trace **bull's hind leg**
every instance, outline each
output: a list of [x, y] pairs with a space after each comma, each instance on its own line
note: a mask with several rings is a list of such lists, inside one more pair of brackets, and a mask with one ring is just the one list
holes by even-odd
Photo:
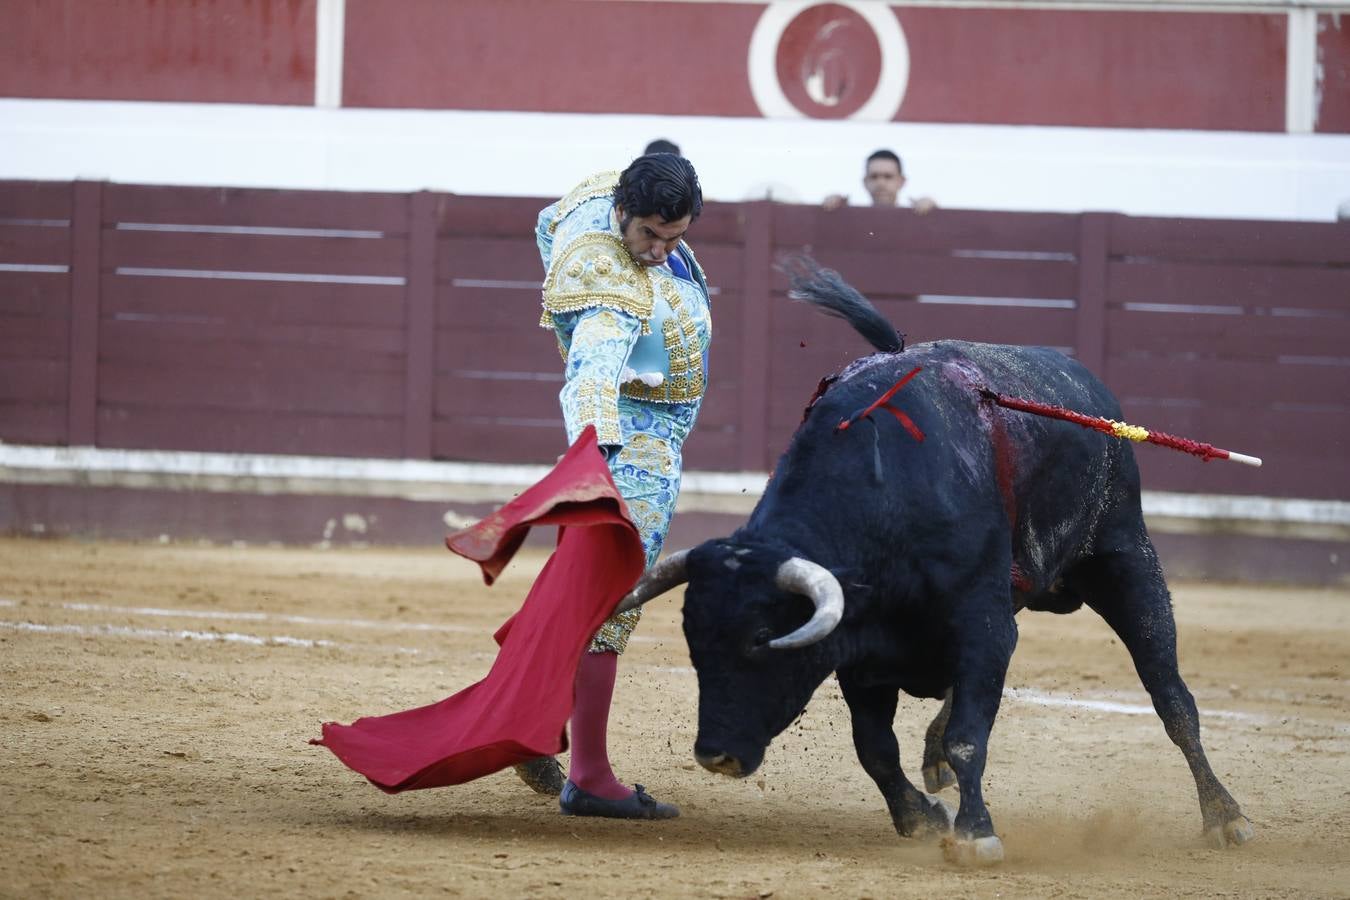
[[863, 686], [843, 671], [838, 675], [842, 692], [851, 714], [854, 745], [860, 763], [879, 788], [886, 802], [896, 831], [903, 837], [920, 837], [945, 833], [951, 829], [952, 811], [937, 798], [921, 793], [906, 777], [901, 769], [898, 744], [892, 727], [898, 700], [898, 688], [883, 686]]
[[949, 689], [944, 698], [943, 705], [926, 730], [923, 760], [923, 773], [926, 791], [935, 794], [949, 786], [956, 784], [956, 775], [946, 758], [943, 743], [945, 729], [951, 713], [952, 694]]
[[1180, 675], [1177, 660], [1175, 623], [1169, 593], [1152, 544], [1141, 528], [1136, 550], [1099, 557], [1084, 564], [1082, 574], [1075, 577], [1088, 604], [1100, 614], [1124, 643], [1170, 739], [1181, 749], [1196, 782], [1206, 838], [1217, 847], [1243, 844], [1255, 835], [1251, 824], [1211, 769], [1201, 743], [1198, 711], [1192, 696]]

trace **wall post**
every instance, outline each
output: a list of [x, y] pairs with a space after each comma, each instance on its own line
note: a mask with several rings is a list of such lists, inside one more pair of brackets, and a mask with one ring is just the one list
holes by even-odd
[[1096, 212], [1081, 214], [1078, 256], [1078, 284], [1075, 326], [1075, 352], [1077, 359], [1104, 381], [1107, 352], [1106, 306], [1110, 220], [1113, 214]]
[[441, 195], [426, 190], [409, 195], [408, 214], [408, 246], [405, 293], [405, 381], [403, 423], [403, 456], [412, 459], [429, 459], [432, 454], [432, 424], [434, 412], [434, 366], [436, 251], [437, 213]]
[[67, 410], [67, 446], [91, 446], [97, 444], [98, 368], [98, 347], [100, 304], [102, 207], [104, 181], [75, 181], [72, 185], [70, 278], [69, 363]]
[[770, 317], [772, 226], [773, 209], [771, 200], [742, 203], [743, 242], [743, 270], [740, 318], [741, 331], [739, 419], [737, 467], [743, 471], [760, 471], [768, 468], [767, 461], [768, 356]]

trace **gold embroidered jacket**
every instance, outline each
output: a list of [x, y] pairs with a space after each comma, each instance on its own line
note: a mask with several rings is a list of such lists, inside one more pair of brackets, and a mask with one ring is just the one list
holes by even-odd
[[562, 399], [570, 441], [588, 424], [596, 425], [601, 445], [620, 445], [626, 442], [619, 421], [619, 398], [667, 404], [697, 403], [704, 393], [711, 328], [707, 281], [691, 250], [683, 242], [677, 250], [692, 278], [677, 277], [668, 267], [646, 267], [633, 259], [623, 243], [611, 196], [618, 173], [608, 172], [593, 176], [540, 213], [536, 235], [546, 272], [540, 325], [554, 330], [567, 367]]

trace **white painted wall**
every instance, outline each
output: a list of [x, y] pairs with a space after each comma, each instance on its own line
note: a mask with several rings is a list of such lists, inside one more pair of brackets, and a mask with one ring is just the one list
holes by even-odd
[[0, 99], [0, 179], [100, 178], [130, 183], [400, 191], [426, 188], [481, 195], [559, 196], [583, 176], [602, 167], [622, 167], [653, 137], [673, 138], [698, 168], [708, 198], [732, 201], [772, 193], [783, 201], [816, 203], [829, 193], [848, 192], [856, 204], [866, 201], [860, 183], [863, 158], [877, 147], [893, 147], [904, 159], [912, 193], [930, 195], [949, 208], [1059, 211], [1106, 210], [1132, 214], [1331, 221], [1350, 194], [1350, 136], [878, 123], [787, 120], [435, 111], [390, 111], [305, 107]]

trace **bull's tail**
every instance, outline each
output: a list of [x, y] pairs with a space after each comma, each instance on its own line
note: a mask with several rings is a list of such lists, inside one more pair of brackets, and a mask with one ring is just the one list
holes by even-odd
[[838, 272], [822, 267], [809, 256], [802, 254], [783, 259], [778, 266], [788, 276], [790, 284], [789, 298], [807, 303], [828, 314], [845, 320], [876, 349], [885, 352], [897, 352], [904, 349], [904, 335], [896, 331], [892, 324], [861, 294], [846, 282]]

